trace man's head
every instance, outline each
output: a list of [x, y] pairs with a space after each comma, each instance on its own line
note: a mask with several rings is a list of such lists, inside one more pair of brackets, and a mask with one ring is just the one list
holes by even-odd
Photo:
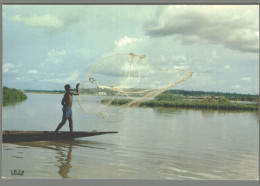
[[71, 89], [70, 85], [68, 84], [64, 86], [64, 87], [66, 91], [70, 91]]

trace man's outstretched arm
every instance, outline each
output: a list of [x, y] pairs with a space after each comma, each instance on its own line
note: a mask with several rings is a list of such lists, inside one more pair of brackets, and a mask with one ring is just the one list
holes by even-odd
[[80, 83], [77, 83], [76, 88], [76, 92], [72, 92], [73, 95], [79, 95], [79, 87]]

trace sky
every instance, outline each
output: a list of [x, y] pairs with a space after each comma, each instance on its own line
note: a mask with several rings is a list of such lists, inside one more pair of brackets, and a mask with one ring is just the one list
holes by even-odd
[[174, 87], [175, 89], [229, 92], [234, 93], [259, 94], [259, 5], [253, 5], [3, 5], [2, 19], [3, 41], [2, 80], [3, 86], [20, 89], [51, 90], [62, 90], [65, 84], [69, 83], [73, 87], [79, 82], [84, 81], [91, 66], [104, 57], [124, 53], [133, 53], [139, 55], [145, 55], [152, 64], [158, 68], [176, 68], [185, 70], [193, 73], [192, 77]]

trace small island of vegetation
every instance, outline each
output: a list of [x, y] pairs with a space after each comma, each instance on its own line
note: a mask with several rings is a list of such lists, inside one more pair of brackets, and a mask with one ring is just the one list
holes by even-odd
[[3, 86], [3, 104], [4, 106], [10, 104], [17, 102], [22, 101], [27, 99], [27, 97], [22, 91], [12, 88], [12, 89], [5, 86]]
[[[138, 105], [142, 107], [170, 107], [183, 108], [206, 109], [229, 110], [259, 110], [259, 102], [258, 95], [244, 95], [240, 94], [218, 93], [210, 93], [190, 91], [189, 92], [185, 91], [186, 95], [172, 90], [168, 90], [155, 97], [155, 99], [147, 101], [142, 102]], [[128, 103], [133, 100], [129, 99], [116, 99], [111, 102], [111, 104], [116, 105], [122, 105]], [[104, 99], [100, 102], [105, 103], [112, 101], [108, 99]]]

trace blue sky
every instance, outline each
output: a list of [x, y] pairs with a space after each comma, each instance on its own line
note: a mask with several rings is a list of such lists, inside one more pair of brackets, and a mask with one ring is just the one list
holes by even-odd
[[3, 85], [17, 89], [62, 90], [65, 84], [70, 83], [73, 87], [78, 82], [84, 81], [90, 68], [94, 63], [107, 56], [122, 53], [133, 53], [146, 56], [157, 68], [166, 68], [176, 67], [192, 72], [194, 76], [175, 87], [177, 89], [231, 92], [255, 94], [259, 94], [259, 9], [257, 5], [3, 5]]

